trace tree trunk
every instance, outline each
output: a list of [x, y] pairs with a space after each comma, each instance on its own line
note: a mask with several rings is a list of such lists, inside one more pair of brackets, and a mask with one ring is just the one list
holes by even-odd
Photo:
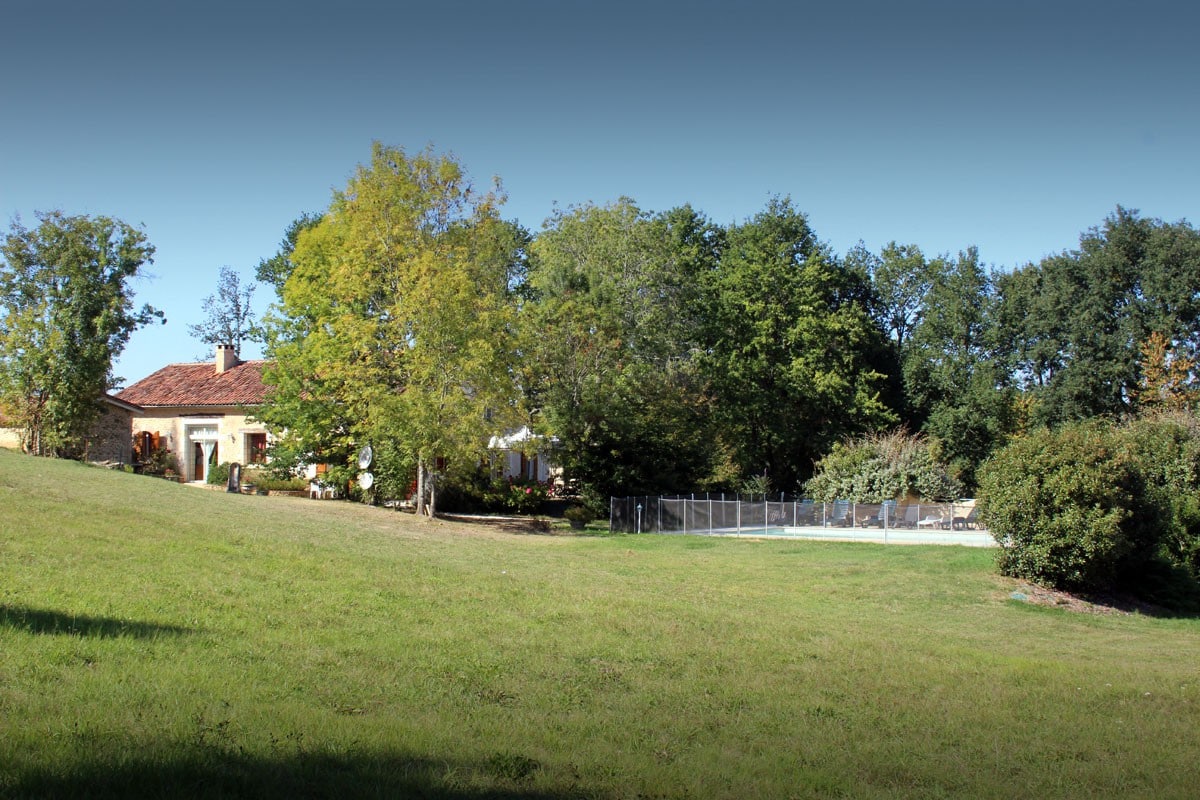
[[423, 459], [419, 454], [417, 469], [417, 481], [416, 504], [415, 511], [418, 518], [424, 515], [425, 511], [425, 472]]

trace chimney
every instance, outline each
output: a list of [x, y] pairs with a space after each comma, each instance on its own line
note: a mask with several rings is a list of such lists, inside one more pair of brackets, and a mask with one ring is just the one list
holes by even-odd
[[219, 344], [216, 346], [215, 365], [217, 374], [220, 374], [235, 366], [239, 363], [235, 348], [231, 345], [227, 344]]

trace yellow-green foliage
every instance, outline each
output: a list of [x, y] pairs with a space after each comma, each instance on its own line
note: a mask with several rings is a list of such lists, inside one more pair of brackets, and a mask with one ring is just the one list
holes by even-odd
[[321, 460], [344, 464], [362, 444], [375, 444], [379, 455], [377, 492], [390, 497], [405, 497], [414, 468], [442, 457], [461, 468], [473, 468], [489, 435], [506, 426], [505, 412], [516, 405], [512, 371], [517, 346], [511, 334], [517, 309], [508, 291], [519, 237], [498, 215], [501, 192], [476, 193], [457, 161], [428, 149], [414, 154], [375, 143], [370, 163], [360, 166], [344, 191], [335, 193], [331, 207], [320, 221], [299, 233], [279, 312], [267, 325], [276, 364], [265, 376], [277, 389], [259, 414]]

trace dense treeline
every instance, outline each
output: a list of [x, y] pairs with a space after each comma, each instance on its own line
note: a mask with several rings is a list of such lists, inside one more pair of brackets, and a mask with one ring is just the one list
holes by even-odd
[[289, 228], [279, 254], [261, 263], [258, 278], [275, 286], [280, 298], [266, 324], [277, 392], [263, 415], [290, 433], [285, 445], [302, 455], [349, 464], [356, 444], [388, 442], [382, 473], [394, 475], [396, 491], [431, 467], [452, 480], [469, 478], [491, 433], [523, 423], [556, 440], [566, 477], [598, 495], [705, 489], [796, 490], [837, 441], [903, 427], [922, 434], [955, 480], [973, 492], [980, 464], [1015, 435], [1037, 426], [1192, 403], [1200, 326], [1200, 234], [1187, 222], [1166, 223], [1120, 207], [1071, 249], [1004, 273], [988, 267], [974, 248], [930, 257], [914, 245], [893, 242], [875, 253], [860, 245], [839, 257], [787, 197], [776, 197], [742, 223], [722, 227], [689, 205], [652, 213], [629, 199], [557, 209], [535, 235], [499, 218], [501, 192], [477, 193], [454, 160], [427, 150], [417, 155], [379, 145], [326, 213], [302, 217]]

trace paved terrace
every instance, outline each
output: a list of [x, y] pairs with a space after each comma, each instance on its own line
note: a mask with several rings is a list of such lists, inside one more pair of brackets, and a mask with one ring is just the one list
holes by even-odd
[[690, 531], [688, 535], [708, 535], [741, 538], [755, 538], [869, 542], [891, 544], [926, 544], [957, 545], [977, 547], [994, 547], [998, 544], [987, 530], [944, 530], [893, 528], [888, 529], [872, 528], [836, 528], [817, 526], [800, 526], [765, 529], [725, 529], [706, 531]]

